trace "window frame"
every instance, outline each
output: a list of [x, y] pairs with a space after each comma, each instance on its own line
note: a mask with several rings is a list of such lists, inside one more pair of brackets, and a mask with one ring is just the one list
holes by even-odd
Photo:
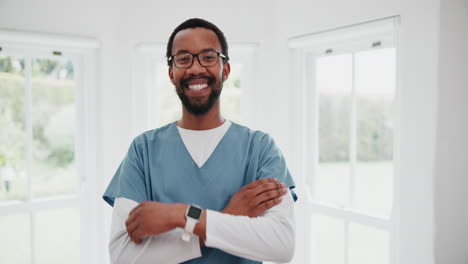
[[[399, 221], [400, 217], [399, 188], [399, 176], [400, 156], [399, 149], [400, 113], [401, 103], [399, 98], [400, 88], [398, 33], [399, 17], [395, 16], [359, 24], [318, 32], [289, 39], [288, 44], [292, 63], [291, 72], [294, 86], [299, 88], [292, 98], [293, 114], [298, 117], [292, 121], [295, 135], [293, 144], [298, 162], [296, 164], [298, 178], [300, 190], [304, 196], [304, 201], [301, 206], [305, 210], [300, 210], [299, 214], [303, 214], [298, 221], [298, 225], [306, 231], [298, 237], [298, 241], [307, 241], [306, 245], [310, 245], [311, 217], [315, 212], [327, 216], [335, 217], [345, 222], [344, 236], [345, 256], [345, 263], [348, 263], [348, 227], [351, 222], [388, 231], [389, 235], [389, 263], [395, 264], [399, 258]], [[326, 55], [331, 48], [333, 55], [352, 53], [354, 66], [354, 53], [369, 50], [375, 43], [379, 48], [392, 47], [396, 49], [396, 84], [394, 98], [394, 114], [393, 165], [394, 169], [393, 178], [393, 203], [391, 215], [388, 220], [347, 208], [342, 208], [319, 202], [313, 198], [313, 184], [318, 162], [318, 90], [309, 88], [315, 85], [315, 70], [307, 64], [307, 55], [316, 58]], [[300, 249], [302, 260], [309, 262], [311, 258], [310, 250], [303, 245]], [[352, 99], [352, 108], [356, 108], [355, 97], [355, 88], [353, 83]], [[350, 183], [352, 196], [353, 175], [351, 174]], [[354, 166], [354, 161], [350, 159], [350, 166]], [[350, 122], [351, 130], [355, 124]], [[355, 115], [349, 121], [355, 121]], [[356, 136], [350, 133], [350, 137]], [[352, 138], [350, 142], [357, 139]]]
[[[102, 245], [103, 238], [99, 206], [100, 198], [97, 194], [103, 181], [97, 177], [97, 160], [98, 142], [97, 138], [98, 130], [98, 119], [96, 114], [98, 110], [97, 91], [97, 52], [101, 44], [93, 38], [34, 32], [0, 29], [0, 44], [2, 54], [24, 57], [30, 63], [25, 63], [26, 76], [31, 77], [30, 71], [31, 59], [36, 58], [56, 59], [65, 58], [71, 60], [75, 66], [76, 96], [76, 107], [75, 152], [76, 156], [78, 189], [75, 194], [48, 198], [42, 198], [32, 199], [30, 173], [27, 173], [28, 183], [28, 190], [26, 201], [12, 202], [7, 202], [0, 204], [0, 216], [21, 213], [30, 214], [31, 263], [36, 263], [35, 226], [35, 213], [49, 209], [74, 208], [80, 209], [80, 263], [102, 263], [104, 249]], [[31, 88], [30, 79], [26, 78], [25, 88], [27, 102], [30, 108], [31, 102], [30, 92]], [[32, 133], [30, 124], [26, 135], [31, 139]], [[29, 152], [27, 159], [27, 167], [30, 168], [31, 157]], [[30, 116], [27, 110], [26, 123], [30, 122]], [[55, 51], [60, 51], [61, 55], [51, 55]]]

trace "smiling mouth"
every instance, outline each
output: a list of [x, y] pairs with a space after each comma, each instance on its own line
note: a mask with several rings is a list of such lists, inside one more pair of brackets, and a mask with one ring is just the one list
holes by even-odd
[[188, 88], [192, 90], [200, 90], [207, 87], [209, 85], [206, 83], [202, 83], [204, 84], [192, 84], [188, 85]]
[[192, 91], [198, 91], [208, 87], [210, 85], [214, 82], [214, 78], [213, 78], [209, 76], [201, 76], [199, 77], [190, 77], [185, 79], [181, 81], [181, 86]]

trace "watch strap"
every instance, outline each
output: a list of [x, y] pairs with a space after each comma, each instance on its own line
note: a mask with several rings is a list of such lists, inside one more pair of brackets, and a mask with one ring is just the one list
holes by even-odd
[[197, 223], [197, 221], [191, 218], [187, 217], [187, 221], [184, 230], [185, 228], [184, 234], [183, 232], [182, 238], [183, 240], [189, 242], [193, 234], [194, 228], [195, 230], [195, 226]]
[[[182, 239], [187, 242], [189, 242], [193, 234], [196, 225], [199, 221], [201, 214], [202, 209], [200, 207], [193, 205], [188, 205], [186, 213], [186, 223], [184, 228], [184, 232], [182, 236]], [[196, 213], [197, 209], [198, 211], [198, 215], [195, 213], [195, 215], [192, 213], [191, 215], [190, 212], [191, 210], [195, 210]], [[196, 217], [198, 218], [194, 218], [194, 216]]]

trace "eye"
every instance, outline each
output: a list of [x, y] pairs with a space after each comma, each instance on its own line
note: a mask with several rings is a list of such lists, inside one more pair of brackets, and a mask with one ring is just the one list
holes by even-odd
[[182, 54], [175, 56], [175, 59], [176, 63], [181, 64], [185, 64], [189, 63], [191, 59], [191, 55], [187, 54]]
[[201, 57], [203, 61], [208, 62], [212, 62], [216, 60], [217, 56], [218, 55], [214, 52], [210, 52], [212, 51], [201, 54], [203, 56]]
[[207, 61], [211, 61], [215, 59], [217, 57], [210, 55], [206, 55], [202, 58]]
[[189, 58], [187, 57], [183, 57], [181, 58], [177, 58], [177, 61], [180, 62], [185, 62], [189, 61]]

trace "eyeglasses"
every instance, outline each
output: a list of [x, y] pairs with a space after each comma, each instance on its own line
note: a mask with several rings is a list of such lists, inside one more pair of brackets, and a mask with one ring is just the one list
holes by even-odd
[[173, 61], [175, 66], [179, 68], [188, 68], [192, 66], [194, 59], [194, 57], [197, 57], [200, 64], [205, 67], [213, 66], [217, 64], [219, 56], [220, 58], [226, 59], [225, 55], [219, 52], [213, 51], [203, 51], [197, 54], [195, 54], [189, 53], [189, 52], [177, 54], [170, 57], [168, 59], [169, 62]]

